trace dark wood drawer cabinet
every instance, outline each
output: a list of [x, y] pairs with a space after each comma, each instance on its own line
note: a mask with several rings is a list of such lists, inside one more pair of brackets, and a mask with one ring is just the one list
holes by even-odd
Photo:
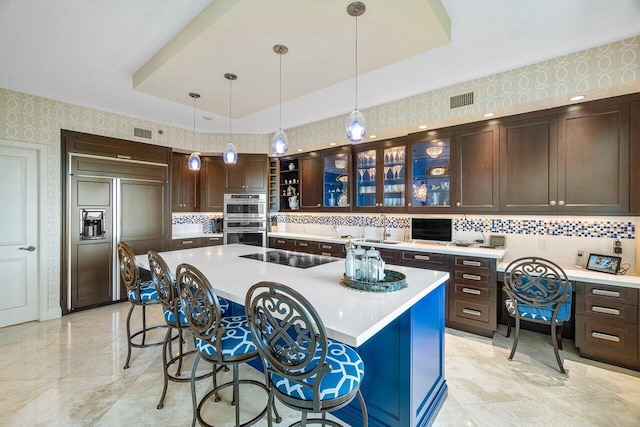
[[276, 237], [269, 237], [269, 246], [270, 248], [286, 250], [295, 250], [295, 240], [291, 239]]
[[447, 254], [425, 252], [407, 251], [400, 251], [398, 263], [400, 265], [442, 271], [449, 271], [449, 255]]
[[346, 256], [346, 252], [344, 244], [336, 243], [317, 242], [318, 248], [318, 252], [320, 255], [338, 257], [344, 258]]
[[198, 248], [202, 246], [201, 239], [199, 238], [187, 238], [183, 239], [173, 239], [171, 243], [171, 249], [176, 250], [192, 248]]
[[202, 246], [215, 246], [222, 245], [223, 243], [223, 237], [221, 236], [210, 236], [206, 237], [201, 237], [202, 242]]
[[624, 287], [577, 282], [575, 308], [576, 312], [575, 343], [581, 356], [605, 362], [636, 369], [640, 368], [638, 344], [638, 290]]
[[318, 242], [302, 240], [295, 240], [294, 246], [294, 250], [298, 252], [308, 253], [313, 254], [319, 254], [319, 247]]
[[496, 329], [497, 323], [497, 278], [496, 263], [494, 259], [461, 256], [452, 256], [451, 269], [450, 273], [451, 277], [448, 297], [449, 311], [448, 324], [452, 327], [487, 336], [492, 336]]

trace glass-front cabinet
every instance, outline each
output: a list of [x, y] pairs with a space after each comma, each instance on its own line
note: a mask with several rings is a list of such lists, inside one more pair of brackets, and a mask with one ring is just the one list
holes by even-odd
[[382, 210], [389, 211], [403, 210], [406, 206], [405, 192], [406, 172], [406, 144], [395, 145], [393, 141], [388, 141], [370, 149], [371, 145], [367, 145], [360, 149], [355, 151], [356, 178], [356, 210], [374, 212]]
[[451, 148], [451, 138], [447, 136], [441, 138], [433, 137], [412, 143], [411, 148], [412, 159], [411, 174], [411, 209], [437, 210], [451, 207]]
[[349, 177], [351, 174], [351, 158], [349, 148], [333, 150], [326, 153], [323, 157], [323, 207], [329, 210], [343, 210], [348, 211], [350, 206], [349, 187]]

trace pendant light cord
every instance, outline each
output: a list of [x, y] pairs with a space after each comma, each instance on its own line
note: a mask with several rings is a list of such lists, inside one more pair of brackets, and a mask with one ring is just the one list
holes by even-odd
[[232, 116], [231, 118], [232, 110], [232, 81], [230, 78], [229, 81], [230, 86], [229, 93], [230, 93], [229, 100], [230, 98], [229, 107], [229, 142], [231, 142], [231, 129], [232, 123], [231, 125]]
[[280, 45], [279, 50], [279, 54], [280, 74], [280, 85], [279, 96], [280, 100], [279, 109], [279, 128], [282, 129], [282, 120], [281, 122], [282, 114], [282, 45]]
[[196, 118], [195, 120], [196, 112], [196, 98], [194, 95], [193, 100], [193, 128], [194, 148], [194, 153], [196, 150], [196, 132], [195, 128]]
[[355, 109], [358, 110], [358, 20], [359, 10], [355, 15], [355, 23], [356, 21], [355, 28]]

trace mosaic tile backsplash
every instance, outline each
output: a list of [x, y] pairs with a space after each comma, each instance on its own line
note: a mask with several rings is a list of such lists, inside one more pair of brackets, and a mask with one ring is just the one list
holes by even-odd
[[[453, 225], [454, 231], [460, 231], [507, 234], [602, 238], [635, 239], [635, 222], [629, 221], [576, 219], [568, 220], [546, 219], [542, 218], [534, 219], [477, 218], [476, 218], [453, 218]], [[329, 215], [323, 216], [299, 214], [286, 214], [278, 213], [272, 215], [279, 224], [308, 224], [338, 226], [371, 227], [383, 227], [383, 219], [381, 215], [370, 216], [358, 215]], [[409, 227], [410, 218], [405, 216], [385, 216], [387, 228], [405, 228]]]
[[207, 220], [219, 218], [223, 217], [222, 213], [188, 213], [184, 214], [172, 214], [172, 225], [197, 224], [201, 224]]

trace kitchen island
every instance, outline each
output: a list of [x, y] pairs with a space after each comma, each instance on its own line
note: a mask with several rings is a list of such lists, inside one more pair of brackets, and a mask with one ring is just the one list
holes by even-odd
[[[325, 325], [329, 337], [357, 349], [364, 361], [365, 375], [361, 387], [368, 409], [370, 426], [412, 426], [431, 425], [447, 395], [447, 386], [444, 377], [444, 315], [445, 283], [449, 277], [448, 273], [405, 267], [390, 267], [407, 275], [407, 288], [389, 293], [372, 293], [353, 290], [339, 283], [344, 271], [344, 260], [243, 245], [226, 245], [168, 252], [160, 254], [173, 272], [180, 263], [188, 263], [200, 269], [211, 282], [218, 295], [236, 304], [231, 311], [242, 311], [246, 293], [253, 284], [265, 280], [282, 283], [302, 293], [317, 310]], [[360, 409], [357, 401], [333, 414], [352, 425], [361, 425]], [[288, 265], [242, 257], [248, 255], [263, 254], [274, 251], [279, 261], [287, 260]], [[147, 256], [137, 256], [139, 266], [148, 268]], [[307, 263], [314, 260], [333, 261], [310, 267]]]

